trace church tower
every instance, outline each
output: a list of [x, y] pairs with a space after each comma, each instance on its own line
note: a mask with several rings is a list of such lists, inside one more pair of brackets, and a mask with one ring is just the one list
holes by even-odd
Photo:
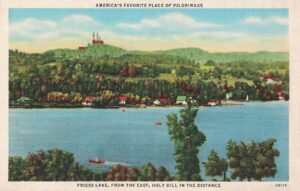
[[96, 38], [95, 36], [95, 32], [93, 32], [93, 36], [92, 45], [97, 45], [104, 44], [104, 41], [100, 39], [98, 32], [96, 34]]

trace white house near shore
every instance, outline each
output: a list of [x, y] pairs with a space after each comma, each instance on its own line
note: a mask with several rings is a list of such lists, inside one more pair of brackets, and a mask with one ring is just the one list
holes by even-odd
[[176, 100], [176, 104], [181, 105], [187, 105], [186, 96], [178, 96]]
[[157, 99], [152, 103], [155, 105], [160, 105], [162, 103]]

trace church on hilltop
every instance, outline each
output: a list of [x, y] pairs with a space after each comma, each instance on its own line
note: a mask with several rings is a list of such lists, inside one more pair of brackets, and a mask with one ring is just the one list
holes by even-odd
[[[90, 45], [94, 46], [96, 45], [100, 45], [104, 44], [104, 41], [100, 39], [98, 32], [97, 32], [95, 36], [95, 32], [93, 32], [92, 44], [89, 43], [88, 46], [92, 46]], [[78, 50], [82, 50], [86, 49], [86, 46], [80, 46], [79, 45]]]
[[99, 34], [98, 36], [98, 32], [97, 31], [96, 36], [95, 38], [95, 34], [93, 31], [93, 36], [92, 45], [103, 44], [104, 44], [104, 41], [100, 39]]

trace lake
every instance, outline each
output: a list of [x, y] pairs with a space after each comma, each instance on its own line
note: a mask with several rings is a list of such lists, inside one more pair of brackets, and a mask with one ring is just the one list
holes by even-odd
[[[116, 164], [120, 164], [139, 167], [150, 161], [155, 167], [164, 166], [173, 174], [175, 174], [175, 161], [173, 155], [173, 146], [169, 138], [167, 126], [165, 124], [166, 120], [166, 115], [170, 113], [178, 113], [181, 108], [167, 108], [125, 109], [125, 113], [118, 109], [9, 109], [9, 156], [21, 156], [25, 157], [29, 152], [35, 152], [41, 149], [45, 150], [48, 149], [57, 148], [73, 152], [75, 156], [75, 160], [87, 167], [93, 169], [100, 168], [99, 165], [88, 164], [88, 160], [97, 158], [106, 160], [108, 166]], [[222, 157], [226, 157], [226, 147], [228, 140], [243, 141], [263, 141], [269, 138], [274, 138], [278, 140], [275, 146], [280, 152], [280, 156], [276, 158], [277, 168], [277, 173], [275, 178], [268, 178], [263, 180], [280, 181], [288, 181], [288, 102], [280, 101], [272, 102], [249, 102], [242, 106], [200, 107], [196, 120], [197, 127], [206, 135], [207, 141], [200, 147], [199, 158], [201, 162], [206, 161], [211, 149], [215, 149]], [[211, 179], [204, 176], [205, 169], [201, 163], [201, 173], [205, 180]], [[162, 121], [163, 125], [159, 126], [153, 125], [157, 121]]]

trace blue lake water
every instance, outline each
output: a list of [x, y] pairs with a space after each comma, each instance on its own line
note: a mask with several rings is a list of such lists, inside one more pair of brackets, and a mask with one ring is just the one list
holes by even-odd
[[[172, 174], [175, 174], [175, 161], [173, 155], [173, 146], [169, 138], [166, 122], [166, 115], [170, 113], [178, 113], [181, 108], [150, 108], [146, 109], [128, 109], [124, 112], [118, 109], [9, 109], [9, 156], [21, 156], [25, 157], [29, 152], [34, 152], [41, 149], [45, 150], [48, 149], [57, 148], [73, 152], [75, 156], [75, 160], [89, 168], [100, 168], [99, 165], [88, 164], [88, 159], [93, 159], [97, 158], [106, 160], [108, 165], [121, 164], [139, 167], [148, 162], [150, 162], [157, 167], [162, 166], [166, 167]], [[273, 138], [277, 139], [276, 148], [280, 151], [280, 156], [276, 158], [277, 168], [278, 171], [275, 178], [270, 178], [265, 180], [278, 181], [288, 181], [288, 102], [283, 102], [249, 102], [242, 106], [210, 107], [200, 107], [198, 113], [196, 120], [197, 125], [206, 136], [207, 140], [200, 148], [199, 157], [201, 162], [206, 161], [211, 149], [215, 149], [222, 157], [226, 157], [226, 146], [229, 139], [237, 141], [263, 141], [269, 138]], [[157, 121], [162, 121], [164, 125], [158, 126], [153, 124]], [[205, 179], [203, 165], [201, 165], [201, 174]]]

